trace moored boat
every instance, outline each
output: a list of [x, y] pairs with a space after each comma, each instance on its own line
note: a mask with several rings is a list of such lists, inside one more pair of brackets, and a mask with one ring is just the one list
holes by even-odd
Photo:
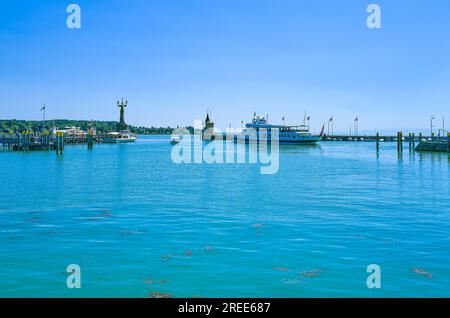
[[123, 130], [125, 131], [115, 132], [110, 132], [103, 138], [103, 142], [106, 143], [126, 143], [135, 142], [137, 139], [136, 135], [132, 134], [129, 130]]
[[278, 133], [278, 140], [280, 144], [314, 144], [322, 140], [322, 135], [312, 135], [308, 126], [304, 125], [275, 125], [269, 124], [267, 119], [264, 117], [260, 117], [255, 114], [251, 123], [247, 123], [244, 130], [239, 134], [237, 136], [236, 140], [248, 142], [251, 141], [256, 141], [260, 139], [265, 139], [270, 142], [272, 138], [272, 132], [277, 131]]
[[175, 136], [171, 139], [170, 143], [172, 144], [176, 144], [180, 143], [180, 138], [179, 136]]

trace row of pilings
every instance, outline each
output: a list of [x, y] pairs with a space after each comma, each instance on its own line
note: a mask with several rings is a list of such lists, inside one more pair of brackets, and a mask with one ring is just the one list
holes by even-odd
[[[415, 151], [440, 152], [446, 152], [450, 153], [450, 133], [447, 133], [447, 137], [443, 136], [435, 137], [433, 134], [431, 138], [423, 138], [422, 133], [420, 133], [417, 140], [414, 133], [409, 133], [408, 137], [404, 138], [402, 132], [397, 132], [397, 150], [399, 153], [403, 152], [403, 146], [405, 139], [408, 143], [409, 147], [409, 151]], [[377, 133], [377, 140], [376, 147], [379, 151], [379, 139]], [[416, 148], [416, 140], [418, 144]]]

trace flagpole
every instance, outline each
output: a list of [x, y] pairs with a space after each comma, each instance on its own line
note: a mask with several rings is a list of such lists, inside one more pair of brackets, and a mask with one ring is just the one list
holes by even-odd
[[358, 115], [354, 120], [354, 133], [357, 138], [358, 136], [358, 124], [359, 120]]
[[45, 117], [46, 105], [44, 105], [41, 109], [41, 110], [43, 113], [43, 121], [45, 121]]
[[432, 115], [430, 120], [430, 124], [431, 132], [430, 136], [432, 139], [433, 131], [433, 125], [434, 115]]
[[332, 134], [331, 132], [331, 136], [333, 136], [333, 131], [334, 133], [333, 128], [333, 115], [328, 121], [328, 135], [330, 135], [330, 121], [331, 123], [331, 128], [332, 126], [331, 130]]

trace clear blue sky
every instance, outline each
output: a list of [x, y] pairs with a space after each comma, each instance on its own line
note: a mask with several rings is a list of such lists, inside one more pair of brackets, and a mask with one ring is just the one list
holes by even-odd
[[[300, 122], [306, 109], [312, 120], [312, 125], [317, 131], [332, 114], [335, 119], [335, 131], [346, 132], [356, 114], [360, 119], [360, 131], [411, 129], [428, 129], [430, 115], [435, 113], [439, 127], [444, 114], [450, 125], [450, 1], [388, 0], [381, 1], [343, 0], [123, 0], [71, 0], [21, 0], [9, 1], [1, 0], [0, 5], [0, 91], [2, 99], [0, 118], [41, 119], [40, 105], [47, 104], [47, 118], [118, 120], [116, 100], [125, 96], [129, 101], [126, 117], [128, 123], [148, 126], [187, 125], [204, 116], [208, 108], [220, 129], [230, 124], [239, 127], [241, 120], [249, 120], [254, 111], [264, 114], [269, 113], [271, 122], [279, 122], [286, 115], [286, 122]], [[371, 30], [366, 27], [366, 6], [371, 3], [379, 3], [382, 9], [382, 30]], [[82, 10], [82, 28], [74, 31], [66, 27], [66, 6], [71, 3], [79, 4]]]

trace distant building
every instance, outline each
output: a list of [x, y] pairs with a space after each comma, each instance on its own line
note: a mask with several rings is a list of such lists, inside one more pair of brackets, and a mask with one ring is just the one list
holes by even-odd
[[63, 132], [66, 136], [77, 137], [83, 137], [87, 135], [88, 134], [84, 131], [79, 128], [81, 127], [71, 127], [67, 126], [62, 129], [58, 129], [54, 128], [53, 133], [54, 134], [56, 134], [58, 132]]
[[211, 141], [215, 139], [214, 127], [214, 123], [211, 118], [209, 112], [207, 112], [203, 133], [203, 140]]
[[210, 119], [209, 112], [207, 112], [207, 115], [205, 121], [205, 129], [214, 129], [214, 122]]

